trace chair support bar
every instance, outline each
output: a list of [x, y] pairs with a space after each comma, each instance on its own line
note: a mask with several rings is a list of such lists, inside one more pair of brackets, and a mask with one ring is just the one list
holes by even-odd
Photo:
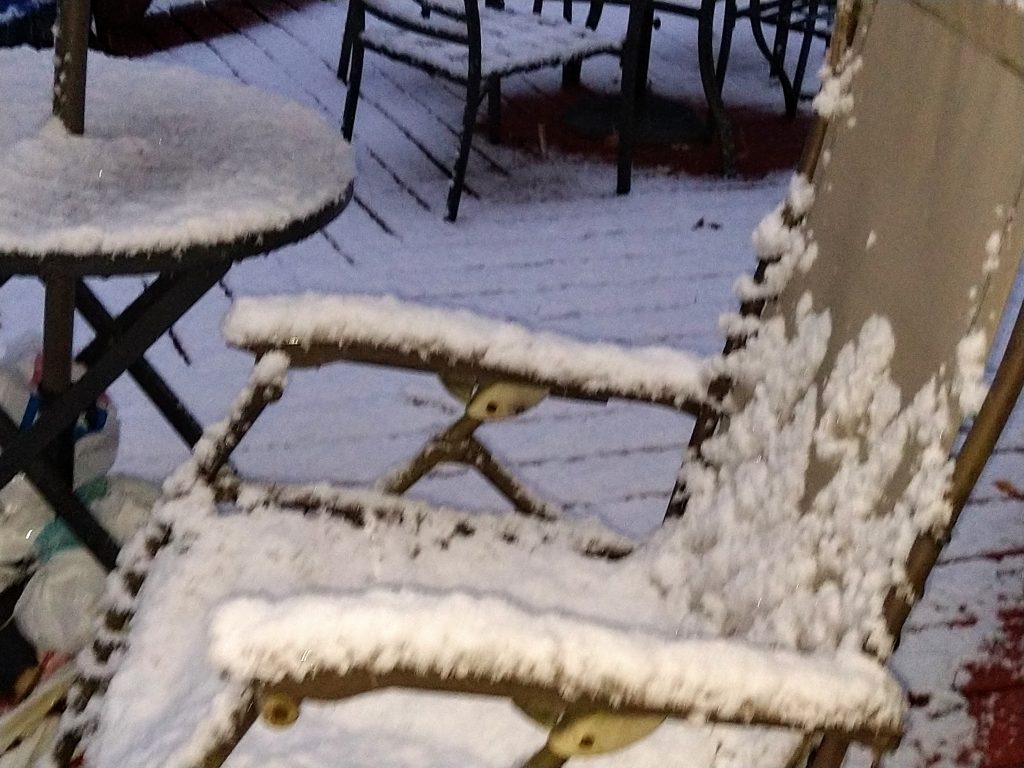
[[[497, 681], [468, 677], [450, 677], [435, 673], [403, 669], [380, 673], [358, 668], [343, 674], [327, 670], [320, 670], [302, 680], [286, 679], [272, 683], [253, 681], [252, 685], [258, 701], [270, 695], [282, 696], [299, 704], [305, 699], [321, 701], [336, 701], [387, 688], [480, 695], [527, 701], [548, 701], [555, 712], [560, 712], [560, 720], [595, 712], [613, 712], [618, 714], [666, 716], [688, 718], [695, 714], [692, 708], [681, 707], [670, 710], [654, 710], [641, 707], [617, 706], [608, 701], [589, 696], [567, 697], [554, 684], [550, 687], [524, 684], [506, 680]], [[863, 744], [871, 749], [886, 750], [893, 748], [899, 743], [900, 733], [895, 730], [846, 729], [827, 726], [817, 729], [820, 733]], [[808, 730], [806, 722], [791, 722], [766, 712], [751, 712], [746, 718], [706, 716], [707, 722], [714, 723], [790, 728]], [[203, 762], [203, 768], [220, 764]]]
[[680, 401], [677, 395], [667, 392], [649, 395], [606, 387], [589, 388], [584, 386], [545, 378], [491, 365], [486, 365], [470, 359], [451, 359], [448, 355], [423, 351], [407, 351], [395, 348], [383, 348], [355, 342], [303, 345], [299, 343], [263, 344], [244, 345], [240, 348], [259, 356], [274, 350], [284, 351], [289, 357], [291, 367], [299, 368], [318, 367], [336, 362], [344, 361], [433, 373], [455, 378], [478, 379], [483, 382], [500, 381], [516, 384], [525, 384], [547, 388], [552, 396], [572, 399], [605, 402], [610, 399], [623, 399], [660, 405], [693, 415], [697, 414], [704, 403], [691, 399]]

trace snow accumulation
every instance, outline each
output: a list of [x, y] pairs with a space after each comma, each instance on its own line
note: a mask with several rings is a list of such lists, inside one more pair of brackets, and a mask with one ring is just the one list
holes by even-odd
[[812, 106], [819, 115], [825, 118], [833, 118], [849, 115], [853, 109], [854, 100], [850, 87], [852, 80], [863, 64], [858, 55], [847, 50], [843, 56], [840, 66], [835, 70], [826, 62], [819, 73], [821, 82], [820, 90], [812, 102]]
[[85, 136], [70, 136], [50, 114], [53, 68], [52, 53], [26, 49], [0, 50], [0, 89], [5, 103], [0, 127], [0, 252], [36, 255], [59, 252], [77, 256], [179, 250], [187, 246], [228, 242], [244, 235], [274, 232], [326, 208], [348, 195], [354, 171], [348, 147], [320, 117], [277, 96], [187, 70], [90, 55]]
[[451, 361], [471, 361], [486, 367], [533, 377], [542, 382], [558, 382], [594, 392], [613, 390], [630, 396], [671, 399], [678, 403], [705, 398], [708, 384], [702, 363], [691, 354], [666, 347], [628, 348], [608, 343], [584, 342], [552, 333], [535, 332], [517, 324], [494, 321], [471, 312], [426, 307], [389, 297], [306, 294], [302, 296], [243, 298], [235, 302], [224, 323], [224, 336], [230, 344], [243, 347], [265, 344], [340, 345], [347, 342], [428, 355], [440, 355]]
[[[127, 649], [105, 663], [86, 650], [84, 667], [113, 676], [108, 688], [63, 727], [97, 727], [85, 742], [91, 768], [190, 766], [228, 727], [250, 677], [273, 680], [323, 669], [381, 672], [401, 668], [558, 684], [565, 693], [600, 692], [620, 702], [692, 705], [694, 718], [760, 713], [805, 725], [890, 728], [901, 722], [904, 706], [900, 687], [879, 664], [893, 648], [881, 614], [889, 590], [906, 588], [904, 565], [914, 539], [948, 519], [949, 450], [962, 405], [973, 405], [985, 337], [969, 337], [957, 351], [957, 372], [940, 367], [918, 392], [902, 393], [891, 375], [901, 343], [888, 319], [875, 315], [845, 336], [833, 332], [831, 314], [806, 293], [761, 320], [733, 317], [724, 322], [748, 338], [741, 350], [709, 362], [702, 376], [726, 376], [735, 384], [730, 417], [680, 471], [688, 509], [644, 542], [627, 541], [593, 521], [579, 522], [460, 512], [369, 492], [313, 487], [308, 494], [351, 510], [347, 515], [284, 512], [265, 485], [244, 485], [235, 505], [218, 504], [190, 461], [169, 481], [148, 535], [173, 527], [173, 538], [152, 558], [138, 539], [122, 553], [121, 568], [148, 575], [136, 602], [112, 579], [109, 600], [135, 609]], [[523, 333], [464, 314], [435, 314], [388, 299], [307, 298], [239, 304], [225, 326], [229, 340], [240, 345], [263, 339], [336, 342], [353, 328], [382, 328], [388, 343], [490, 345], [498, 335]], [[817, 261], [817, 245], [792, 218], [814, 195], [804, 180], [793, 182], [788, 203], [768, 216], [755, 235], [759, 256], [771, 262], [763, 281], [738, 284], [743, 298], [771, 298]], [[249, 386], [283, 383], [281, 359], [271, 357]], [[207, 447], [226, 431], [223, 423], [207, 435]]]
[[234, 678], [274, 680], [289, 676], [299, 679], [315, 669], [366, 669], [379, 674], [396, 668], [435, 671], [448, 676], [470, 673], [494, 679], [514, 679], [546, 685], [557, 679], [563, 693], [601, 695], [653, 708], [697, 706], [697, 712], [714, 712], [743, 719], [744, 712], [767, 711], [786, 713], [797, 721], [808, 711], [827, 721], [849, 722], [850, 712], [880, 712], [880, 721], [899, 722], [898, 688], [879, 666], [861, 657], [809, 656], [783, 651], [772, 652], [722, 640], [680, 640], [581, 621], [558, 612], [536, 612], [513, 605], [501, 597], [454, 592], [439, 595], [412, 591], [372, 590], [364, 593], [303, 596], [279, 601], [242, 598], [224, 604], [213, 618], [211, 659]]
[[[875, 316], [846, 341], [833, 338], [830, 315], [806, 293], [792, 312], [764, 319], [741, 349], [709, 366], [737, 383], [737, 411], [681, 473], [689, 498], [685, 517], [668, 521], [648, 542], [628, 542], [592, 521], [585, 524], [458, 512], [368, 492], [312, 488], [324, 500], [362, 511], [345, 517], [283, 512], [261, 485], [244, 488], [234, 509], [219, 507], [188, 463], [166, 489], [172, 494], [157, 511], [157, 522], [174, 527], [175, 538], [153, 561], [132, 626], [131, 642], [104, 697], [94, 699], [84, 717], [103, 713], [88, 747], [90, 766], [187, 766], [223, 731], [250, 675], [272, 680], [325, 668], [341, 672], [362, 665], [377, 673], [399, 667], [559, 684], [566, 693], [601, 691], [617, 700], [660, 705], [691, 702], [696, 717], [765, 711], [790, 722], [891, 728], [903, 716], [901, 689], [863, 648], [884, 659], [892, 647], [880, 610], [889, 589], [904, 587], [903, 563], [916, 536], [948, 519], [949, 437], [957, 401], [952, 384], [938, 375], [907, 400], [892, 381], [891, 366], [899, 344], [888, 320]], [[766, 279], [810, 268], [808, 238], [776, 231], [779, 251]], [[281, 380], [280, 360], [271, 359], [251, 385]], [[821, 370], [828, 349], [839, 344], [831, 370]], [[239, 314], [229, 328], [251, 329]], [[814, 474], [825, 478], [818, 488], [807, 483]]]
[[[616, 53], [622, 49], [622, 39], [579, 25], [573, 25], [560, 18], [542, 16], [505, 9], [489, 8], [481, 4], [480, 10], [481, 56], [481, 72], [483, 77], [526, 71], [600, 53]], [[427, 63], [435, 70], [463, 79], [468, 72], [468, 48], [466, 44], [429, 37], [415, 31], [397, 30], [391, 26], [371, 23], [362, 35], [366, 46], [400, 59]], [[439, 21], [432, 18], [426, 23], [421, 18], [414, 23], [416, 27], [443, 25], [446, 32], [466, 35], [466, 24], [452, 21]], [[372, 5], [380, 8], [385, 16], [403, 18], [394, 0], [373, 0]]]

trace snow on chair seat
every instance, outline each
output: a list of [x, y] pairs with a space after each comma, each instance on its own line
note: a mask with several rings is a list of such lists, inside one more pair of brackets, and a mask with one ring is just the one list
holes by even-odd
[[[862, 2], [864, 21], [845, 56], [849, 6], [842, 7], [820, 110], [832, 119], [816, 138], [791, 197], [757, 229], [761, 280], [740, 284], [748, 313], [724, 326], [745, 336], [706, 370], [730, 384], [728, 414], [706, 429], [679, 474], [686, 507], [643, 541], [624, 540], [596, 522], [440, 510], [386, 493], [244, 480], [227, 463], [231, 452], [266, 407], [282, 396], [290, 357], [278, 349], [263, 354], [225, 422], [210, 426], [191, 459], [168, 480], [151, 528], [122, 554], [104, 630], [79, 662], [84, 678], [65, 715], [57, 762], [68, 764], [83, 737], [88, 768], [220, 765], [228, 758], [261, 762], [259, 714], [272, 724], [316, 722], [344, 730], [339, 743], [373, 745], [313, 759], [379, 766], [382, 729], [414, 767], [471, 764], [448, 751], [433, 763], [404, 732], [443, 693], [457, 691], [511, 700], [551, 733], [497, 764], [549, 768], [592, 750], [622, 746], [648, 733], [662, 715], [753, 725], [754, 755], [771, 737], [765, 723], [792, 729], [779, 765], [838, 768], [855, 739], [883, 749], [897, 737], [902, 701], [883, 666], [1021, 389], [1024, 367], [1024, 311], [1019, 312], [988, 396], [981, 376], [1024, 251], [1024, 228], [1014, 225], [1024, 186], [1024, 34], [997, 53], [919, 1]], [[435, 692], [422, 700], [374, 699], [355, 731], [346, 729], [349, 701], [338, 703], [338, 721], [298, 712], [299, 699], [346, 699], [382, 684]], [[1014, 8], [992, 2], [979, 17], [991, 32], [1022, 23]], [[468, 704], [452, 728], [482, 742], [482, 711]], [[912, 121], [893, 121], [891, 105], [923, 92]], [[960, 424], [974, 418], [955, 460], [951, 457]]]
[[[481, 58], [481, 75], [485, 78], [508, 75], [556, 65], [601, 53], [616, 53], [622, 50], [622, 41], [591, 29], [573, 25], [560, 18], [540, 17], [530, 13], [518, 13], [512, 10], [483, 7], [480, 12]], [[469, 63], [469, 49], [465, 41], [427, 37], [416, 31], [370, 26], [362, 34], [362, 40], [367, 48], [390, 56], [401, 61], [407, 61], [426, 66], [428, 71], [457, 80], [465, 79]], [[465, 36], [465, 26], [436, 13], [425, 20], [421, 18], [418, 25], [429, 24], [431, 29], [457, 35], [460, 29]], [[381, 13], [398, 14], [401, 0], [367, 0], [367, 12], [374, 13], [380, 5]]]
[[[852, 731], [880, 748], [896, 737], [903, 709], [903, 693], [879, 665], [858, 650], [801, 651], [766, 642], [756, 621], [748, 635], [722, 641], [717, 627], [734, 616], [680, 615], [681, 585], [696, 594], [706, 581], [699, 557], [683, 564], [669, 589], [657, 544], [616, 560], [595, 552], [622, 545], [621, 538], [593, 523], [584, 526], [432, 508], [424, 504], [338, 490], [319, 500], [327, 509], [362, 509], [363, 525], [325, 511], [299, 515], [275, 505], [255, 486], [240, 488], [238, 504], [249, 513], [217, 515], [207, 489], [181, 482], [187, 473], [176, 479], [181, 496], [162, 503], [155, 524], [174, 524], [175, 538], [151, 566], [133, 622], [132, 646], [104, 697], [95, 700], [105, 711], [90, 764], [107, 766], [197, 764], [246, 705], [251, 681], [269, 684], [327, 681], [330, 674], [363, 671], [386, 686], [389, 674], [414, 671], [450, 680], [453, 689], [546, 690], [584, 710], [602, 706], [631, 713], [674, 712], [685, 717]], [[707, 604], [734, 600], [757, 587], [738, 571], [734, 579], [708, 588]], [[683, 542], [682, 520], [667, 539]], [[772, 600], [789, 599], [780, 588]], [[774, 610], [765, 600], [764, 617]]]

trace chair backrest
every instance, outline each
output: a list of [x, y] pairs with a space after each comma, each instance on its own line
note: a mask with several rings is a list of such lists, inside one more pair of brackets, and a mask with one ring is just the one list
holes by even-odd
[[726, 523], [690, 523], [710, 542], [734, 541], [733, 550], [754, 552], [761, 537], [763, 558], [791, 560], [792, 582], [776, 585], [774, 598], [725, 610], [771, 617], [775, 641], [795, 604], [801, 612], [791, 643], [809, 647], [821, 642], [814, 634], [834, 632], [833, 642], [866, 646], [884, 658], [892, 648], [913, 593], [918, 592], [966, 493], [949, 494], [954, 465], [948, 458], [964, 418], [977, 412], [985, 391], [980, 379], [1020, 262], [1024, 233], [1015, 223], [1024, 176], [1024, 15], [1008, 3], [973, 0], [879, 0], [862, 4], [857, 34], [837, 73], [827, 79], [816, 106], [830, 118], [812, 184], [796, 182], [787, 208], [767, 218], [755, 238], [768, 265], [762, 281], [741, 286], [743, 299], [771, 301], [761, 320], [735, 326], [752, 334], [743, 348], [724, 359], [721, 372], [735, 383], [729, 416], [716, 435], [699, 446], [705, 463], [691, 463], [680, 476], [690, 496], [686, 515], [725, 516]]
[[[466, 45], [468, 49], [466, 62], [471, 76], [473, 72], [479, 73], [481, 62], [481, 5], [493, 9], [504, 9], [506, 0], [424, 0], [362, 0], [361, 5], [369, 15], [401, 29], [418, 33], [441, 42], [453, 42]], [[572, 12], [571, 0], [562, 0], [562, 15], [567, 21], [571, 20]], [[542, 14], [543, 0], [534, 0], [533, 13]], [[597, 5], [600, 0], [592, 0], [592, 5]]]
[[399, 28], [420, 33], [440, 41], [456, 42], [468, 45], [473, 38], [469, 19], [475, 20], [475, 40], [479, 43], [479, 10], [476, 0], [368, 0], [361, 4], [369, 14]]

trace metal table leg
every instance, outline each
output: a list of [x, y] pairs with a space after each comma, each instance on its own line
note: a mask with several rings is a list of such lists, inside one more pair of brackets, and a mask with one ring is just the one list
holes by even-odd
[[[79, 416], [109, 384], [84, 382], [92, 371], [72, 386], [71, 377], [74, 312], [76, 308], [97, 331], [97, 337], [80, 352], [77, 359], [89, 368], [102, 366], [111, 382], [126, 370], [186, 443], [192, 446], [201, 435], [202, 427], [142, 355], [152, 343], [220, 279], [229, 267], [227, 263], [203, 270], [158, 278], [115, 319], [83, 281], [72, 275], [58, 273], [42, 276], [46, 291], [44, 315], [44, 368], [40, 391], [43, 408], [38, 422], [25, 434], [7, 413], [0, 411], [0, 464], [5, 466], [0, 488], [22, 470], [55, 512], [106, 568], [113, 569], [119, 547], [73, 492], [74, 428]], [[0, 275], [0, 286], [4, 285], [12, 275]], [[120, 362], [111, 364], [111, 354]]]
[[[145, 358], [141, 357], [128, 368], [128, 372], [170, 425], [191, 449], [202, 435], [202, 428], [198, 421]], [[76, 298], [77, 309], [96, 332], [96, 338], [80, 352], [76, 359], [87, 367], [93, 365], [103, 351], [116, 344], [119, 336], [124, 331], [88, 286], [83, 282], [79, 282]]]

